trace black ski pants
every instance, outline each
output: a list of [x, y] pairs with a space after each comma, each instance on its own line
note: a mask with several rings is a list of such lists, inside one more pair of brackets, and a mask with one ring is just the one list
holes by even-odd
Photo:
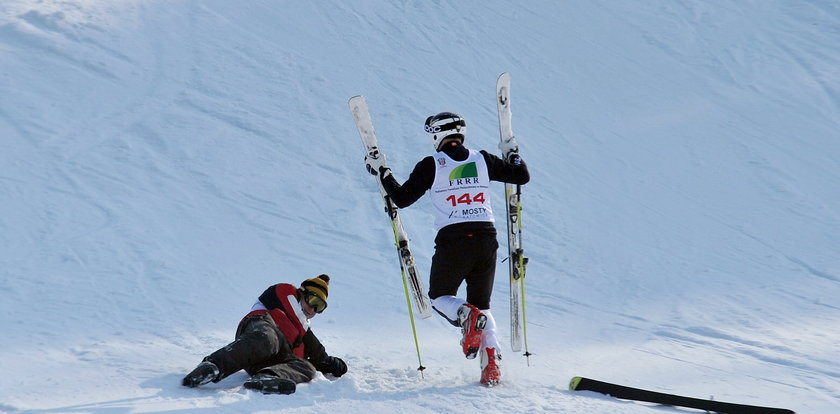
[[268, 313], [250, 316], [241, 322], [234, 341], [205, 358], [218, 366], [220, 371], [218, 381], [244, 368], [249, 375], [254, 375], [258, 373], [267, 373], [282, 378], [290, 379], [298, 383], [308, 382], [315, 378], [316, 370], [311, 363], [294, 355], [287, 340], [276, 325]]
[[495, 231], [491, 232], [486, 231], [457, 233], [449, 231], [445, 227], [437, 236], [435, 240], [435, 252], [432, 259], [429, 294], [431, 299], [447, 295], [456, 296], [460, 285], [466, 280], [466, 301], [480, 309], [490, 309], [490, 304], [495, 274], [498, 244]]

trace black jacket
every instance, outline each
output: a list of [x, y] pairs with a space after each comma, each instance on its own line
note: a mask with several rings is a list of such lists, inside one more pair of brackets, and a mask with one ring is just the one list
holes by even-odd
[[[436, 170], [434, 156], [427, 156], [416, 164], [408, 179], [401, 186], [392, 174], [383, 179], [383, 186], [391, 199], [397, 207], [403, 208], [411, 205], [424, 195], [433, 186]], [[479, 151], [483, 156], [488, 168], [489, 180], [522, 185], [528, 183], [531, 178], [526, 164], [517, 154], [508, 162], [483, 150]], [[439, 237], [451, 232], [460, 233], [464, 231], [477, 232], [495, 232], [494, 224], [487, 222], [471, 222], [447, 226], [440, 230]], [[454, 160], [462, 161], [468, 158], [470, 151], [459, 142], [455, 141], [444, 146], [441, 151], [445, 153]]]

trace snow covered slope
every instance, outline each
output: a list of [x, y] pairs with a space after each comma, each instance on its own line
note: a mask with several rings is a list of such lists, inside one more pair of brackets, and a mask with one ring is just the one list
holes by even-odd
[[[840, 411], [840, 98], [840, 4], [829, 1], [742, 0], [554, 1], [316, 1], [3, 0], [0, 11], [0, 412], [407, 412], [652, 413], [650, 406], [565, 390], [569, 377], [580, 375], [661, 391], [826, 414]], [[517, 354], [505, 352], [504, 385], [491, 390], [478, 386], [478, 363], [458, 355], [458, 332], [439, 317], [417, 322], [425, 374], [419, 377], [396, 258], [374, 181], [364, 170], [363, 153], [346, 102], [354, 94], [366, 95], [382, 146], [399, 180], [431, 149], [421, 125], [427, 115], [447, 110], [461, 113], [470, 125], [467, 146], [495, 151], [498, 133], [493, 91], [497, 75], [512, 72], [513, 122], [533, 178], [524, 191], [525, 248], [530, 258], [527, 291], [530, 366]], [[291, 396], [265, 396], [241, 388], [244, 372], [197, 390], [180, 387], [179, 380], [207, 354], [231, 340], [237, 322], [265, 287], [278, 281], [296, 283], [322, 272], [332, 275], [330, 309], [312, 323], [330, 352], [345, 359], [351, 370], [338, 381], [320, 377]], [[434, 242], [430, 207], [422, 200], [402, 213], [421, 268], [427, 273]], [[493, 314], [504, 324], [507, 317], [506, 265], [499, 264]]]

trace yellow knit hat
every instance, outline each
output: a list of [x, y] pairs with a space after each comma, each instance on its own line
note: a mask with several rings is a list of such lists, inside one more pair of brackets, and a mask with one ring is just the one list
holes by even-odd
[[328, 293], [328, 287], [330, 278], [327, 274], [322, 274], [316, 277], [308, 279], [302, 282], [301, 288], [321, 298], [325, 302], [327, 301]]

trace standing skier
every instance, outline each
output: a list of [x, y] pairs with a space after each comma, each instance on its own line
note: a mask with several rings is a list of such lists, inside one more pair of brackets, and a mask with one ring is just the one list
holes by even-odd
[[184, 386], [195, 387], [220, 380], [242, 369], [252, 376], [244, 383], [245, 388], [259, 390], [265, 393], [290, 394], [295, 392], [296, 384], [311, 381], [318, 371], [340, 377], [348, 370], [342, 359], [327, 355], [324, 347], [309, 328], [309, 320], [326, 309], [330, 276], [323, 274], [317, 277], [305, 280], [300, 287], [283, 283], [271, 286], [262, 293], [249, 312], [239, 323], [234, 341], [208, 356], [181, 381]]
[[[495, 273], [497, 243], [489, 186], [490, 180], [525, 185], [530, 179], [527, 167], [519, 156], [515, 138], [500, 145], [505, 160], [484, 151], [470, 150], [463, 146], [467, 124], [458, 114], [443, 112], [427, 118], [424, 126], [437, 153], [426, 157], [416, 164], [407, 181], [400, 185], [386, 165], [384, 156], [374, 159], [366, 157], [368, 172], [379, 175], [387, 193], [397, 207], [403, 208], [415, 203], [428, 189], [435, 210], [436, 244], [431, 266], [429, 295], [434, 309], [452, 324], [462, 328], [462, 350], [469, 360], [481, 353], [481, 384], [494, 385], [500, 381], [500, 346], [496, 334], [496, 324], [490, 310], [490, 302]], [[466, 300], [455, 297], [458, 288], [466, 280]]]

